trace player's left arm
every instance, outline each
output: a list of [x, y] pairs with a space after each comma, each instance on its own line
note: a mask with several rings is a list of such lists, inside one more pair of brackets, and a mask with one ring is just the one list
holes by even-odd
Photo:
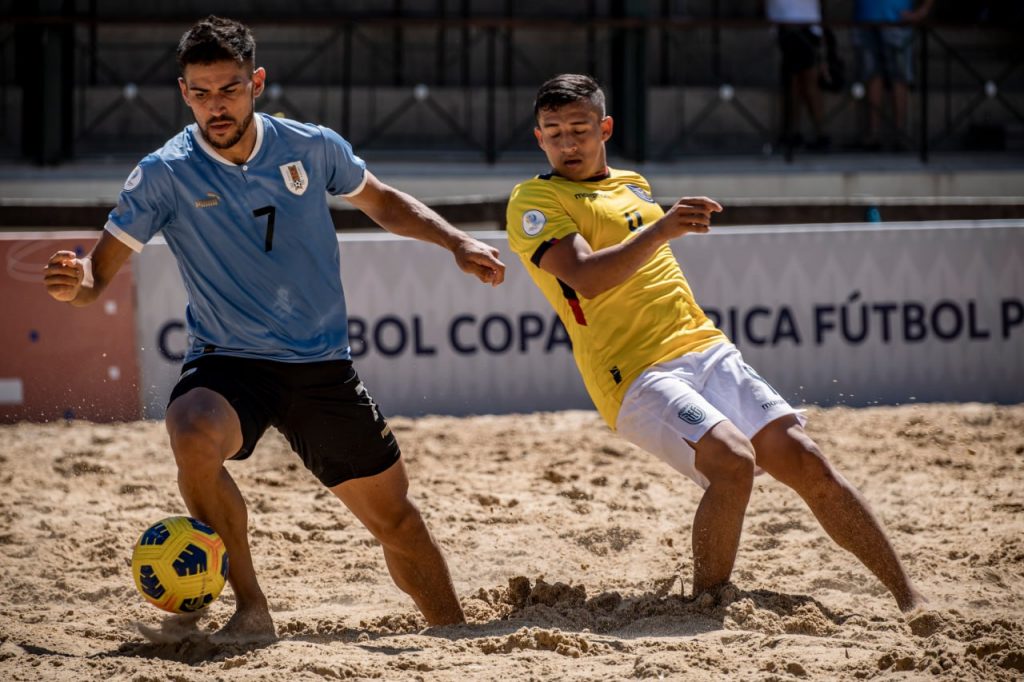
[[621, 284], [630, 278], [667, 242], [691, 233], [706, 233], [710, 230], [711, 214], [722, 211], [722, 207], [717, 201], [704, 197], [684, 197], [678, 201], [657, 221], [622, 242], [594, 251], [584, 237], [577, 233], [560, 240], [541, 253], [537, 265], [543, 270], [555, 276], [585, 298], [593, 298]]
[[366, 181], [361, 191], [354, 195], [346, 195], [346, 199], [382, 227], [392, 233], [436, 244], [452, 252], [458, 265], [463, 271], [476, 276], [482, 282], [496, 286], [504, 280], [505, 265], [498, 259], [499, 251], [452, 226], [434, 211], [415, 198], [380, 181], [370, 171], [366, 171]]

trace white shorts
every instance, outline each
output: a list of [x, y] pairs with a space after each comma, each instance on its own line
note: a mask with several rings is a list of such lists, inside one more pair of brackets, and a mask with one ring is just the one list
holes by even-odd
[[710, 481], [695, 467], [695, 452], [687, 442], [696, 443], [714, 426], [725, 419], [731, 422], [750, 440], [767, 424], [783, 416], [795, 415], [802, 426], [807, 420], [800, 411], [795, 409], [744, 361], [738, 349], [730, 343], [722, 343], [699, 353], [689, 353], [670, 361], [651, 366], [634, 381], [625, 394], [616, 425], [618, 433], [634, 444], [657, 456], [705, 489]]

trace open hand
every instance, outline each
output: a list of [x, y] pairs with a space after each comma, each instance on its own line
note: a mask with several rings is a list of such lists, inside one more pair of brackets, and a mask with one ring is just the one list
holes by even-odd
[[712, 213], [722, 212], [723, 208], [718, 202], [710, 198], [701, 196], [702, 197], [684, 197], [678, 200], [665, 214], [658, 222], [663, 225], [662, 229], [666, 231], [671, 239], [689, 233], [705, 233], [709, 231]]

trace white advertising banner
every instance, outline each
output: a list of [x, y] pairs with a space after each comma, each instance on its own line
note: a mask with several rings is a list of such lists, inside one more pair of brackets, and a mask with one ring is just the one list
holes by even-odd
[[[1002, 221], [720, 228], [708, 235], [690, 235], [672, 245], [699, 302], [743, 352], [747, 361], [793, 403], [866, 405], [932, 401], [976, 401], [1014, 403], [1024, 401], [1024, 221]], [[500, 249], [509, 268], [504, 285], [493, 289], [460, 272], [449, 254], [436, 246], [383, 234], [340, 235], [342, 275], [350, 317], [350, 334], [355, 367], [387, 415], [504, 413], [591, 407], [573, 362], [566, 332], [506, 244], [504, 232], [475, 233]], [[185, 295], [174, 259], [161, 239], [152, 241], [135, 260], [144, 415], [161, 417], [186, 345], [184, 322]]]

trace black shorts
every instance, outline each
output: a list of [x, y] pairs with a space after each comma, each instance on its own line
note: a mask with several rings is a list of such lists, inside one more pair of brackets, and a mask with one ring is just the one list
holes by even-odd
[[400, 450], [397, 441], [380, 410], [361, 382], [349, 360], [300, 363], [283, 362], [218, 355], [205, 355], [183, 365], [180, 377], [171, 394], [167, 405], [194, 388], [203, 387], [222, 395], [236, 411], [241, 425], [243, 446], [231, 459], [244, 459], [250, 456], [267, 427], [273, 425], [284, 435], [309, 470], [328, 488], [351, 479], [371, 476], [385, 471], [400, 458]]
[[779, 25], [778, 30], [778, 42], [782, 56], [782, 74], [789, 76], [817, 67], [820, 60], [821, 38], [817, 35], [807, 26], [795, 26]]

